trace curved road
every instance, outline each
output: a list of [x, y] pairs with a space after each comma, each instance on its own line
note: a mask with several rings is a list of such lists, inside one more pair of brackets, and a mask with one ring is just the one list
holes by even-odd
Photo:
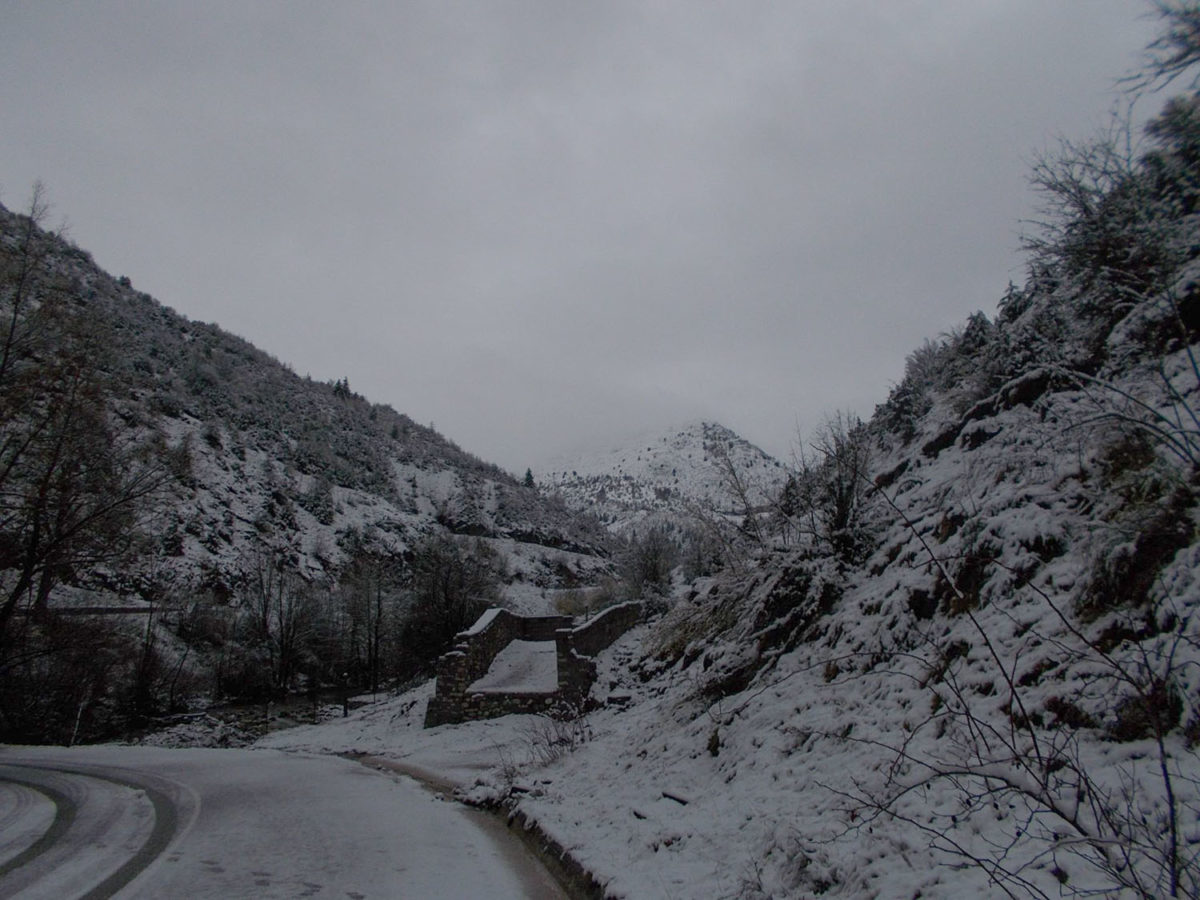
[[478, 827], [476, 814], [436, 797], [410, 779], [333, 757], [297, 755], [264, 750], [171, 750], [156, 748], [106, 746], [74, 748], [0, 747], [0, 898], [321, 897], [351, 898], [561, 898], [565, 896], [515, 838]]

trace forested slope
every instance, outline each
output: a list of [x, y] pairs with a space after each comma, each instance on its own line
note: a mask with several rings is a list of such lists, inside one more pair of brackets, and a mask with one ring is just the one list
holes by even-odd
[[[545, 607], [545, 590], [588, 582], [609, 569], [610, 539], [602, 529], [386, 405], [369, 403], [345, 382], [316, 383], [217, 326], [190, 321], [99, 269], [85, 252], [39, 226], [46, 208], [39, 190], [27, 216], [0, 208], [0, 440], [0, 661], [9, 690], [0, 703], [0, 733], [11, 736], [87, 736], [117, 725], [133, 691], [139, 716], [190, 702], [193, 697], [281, 691], [348, 678], [361, 685], [421, 671], [459, 629], [491, 601]], [[122, 619], [65, 621], [59, 611], [79, 607], [152, 607], [169, 612], [170, 628]]]

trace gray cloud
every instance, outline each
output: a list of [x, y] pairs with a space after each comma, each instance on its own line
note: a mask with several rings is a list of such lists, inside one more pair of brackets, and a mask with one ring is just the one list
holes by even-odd
[[19, 207], [35, 177], [45, 179], [76, 240], [108, 267], [189, 317], [217, 322], [318, 378], [349, 377], [354, 389], [436, 425], [467, 448], [516, 470], [599, 436], [702, 415], [717, 418], [779, 455], [826, 410], [849, 405], [865, 416], [901, 373], [906, 353], [978, 308], [991, 311], [1009, 278], [1021, 279], [1016, 232], [1033, 201], [1024, 187], [1025, 159], [1059, 133], [1087, 134], [1116, 100], [1111, 81], [1129, 69], [1154, 27], [1130, 0], [889, 0], [888, 4], [796, 3], [358, 3], [50, 4], [10, 1], [0, 33], [0, 179], [6, 204]]

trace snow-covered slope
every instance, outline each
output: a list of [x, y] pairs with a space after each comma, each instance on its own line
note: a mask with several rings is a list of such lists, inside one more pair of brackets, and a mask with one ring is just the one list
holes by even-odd
[[[1186, 858], [1184, 896], [1194, 896], [1200, 808], [1197, 699], [1200, 695], [1200, 552], [1189, 475], [1170, 459], [1132, 446], [1117, 422], [1094, 421], [1103, 394], [1029, 373], [947, 422], [947, 406], [935, 402], [907, 443], [886, 430], [876, 431], [879, 484], [867, 517], [873, 550], [849, 565], [811, 548], [764, 557], [751, 571], [700, 580], [683, 592], [664, 620], [632, 632], [604, 655], [587, 719], [559, 725], [519, 718], [421, 730], [421, 701], [414, 694], [322, 728], [273, 736], [271, 746], [382, 753], [456, 780], [474, 800], [509, 798], [594, 874], [613, 898], [940, 898], [1030, 896], [1168, 897], [1171, 808]], [[1120, 393], [1154, 396], [1155, 368], [1122, 364], [1101, 371]], [[1165, 370], [1190, 404], [1200, 403], [1200, 385], [1182, 347], [1163, 356]], [[1145, 891], [1130, 885], [1129, 852]]]
[[[105, 361], [121, 436], [159, 434], [173, 476], [152, 527], [157, 545], [122, 572], [74, 573], [82, 582], [96, 579], [128, 595], [144, 589], [152, 576], [161, 589], [182, 593], [205, 591], [226, 597], [241, 581], [248, 559], [267, 550], [307, 579], [335, 577], [353, 551], [364, 549], [400, 559], [416, 541], [436, 533], [483, 537], [511, 557], [513, 570], [546, 587], [562, 580], [555, 572], [569, 571], [585, 579], [605, 567], [605, 533], [518, 483], [516, 479], [386, 405], [368, 402], [345, 382], [323, 383], [298, 376], [287, 366], [216, 325], [190, 321], [94, 265], [87, 253], [51, 235], [44, 235], [43, 278], [56, 280], [106, 335], [112, 352]], [[0, 236], [7, 254], [14, 251], [23, 218], [0, 207]]]
[[590, 454], [551, 461], [543, 478], [543, 490], [560, 495], [571, 509], [594, 514], [612, 531], [625, 535], [648, 519], [686, 521], [694, 517], [698, 509], [710, 514], [742, 516], [746, 512], [732, 479], [741, 479], [746, 497], [754, 507], [764, 505], [777, 496], [788, 474], [784, 465], [722, 425], [708, 422], [695, 422], [644, 434], [611, 447], [599, 447]]
[[[995, 320], [976, 314], [962, 329], [913, 353], [904, 378], [864, 430], [847, 429], [829, 442], [830, 455], [800, 475], [797, 548], [761, 558], [747, 570], [697, 582], [614, 678], [629, 700], [592, 718], [594, 740], [538, 773], [541, 794], [519, 800], [624, 897], [1200, 897], [1200, 215], [1200, 95], [1171, 103], [1152, 131], [1156, 146], [1112, 181], [1089, 182], [1088, 158], [1059, 170], [1059, 220], [1035, 249], [1026, 286], [1008, 290]], [[1080, 171], [1088, 196], [1079, 210]]]

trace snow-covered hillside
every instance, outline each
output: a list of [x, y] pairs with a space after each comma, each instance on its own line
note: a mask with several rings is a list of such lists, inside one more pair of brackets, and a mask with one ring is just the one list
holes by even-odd
[[694, 518], [698, 510], [711, 515], [743, 516], [747, 511], [732, 479], [741, 479], [746, 500], [755, 508], [765, 506], [778, 495], [788, 475], [785, 466], [729, 429], [712, 422], [694, 422], [681, 426], [662, 429], [620, 442], [616, 447], [598, 447], [593, 453], [551, 461], [542, 480], [543, 491], [560, 495], [570, 509], [593, 514], [613, 532], [626, 535], [646, 521], [672, 520], [686, 522]]
[[[289, 367], [218, 326], [190, 321], [94, 265], [87, 253], [51, 235], [42, 236], [43, 277], [60, 282], [111, 344], [107, 359], [117, 421], [128, 435], [159, 435], [174, 476], [152, 525], [160, 547], [139, 565], [104, 576], [110, 586], [134, 595], [151, 577], [175, 590], [214, 590], [221, 596], [235, 589], [245, 574], [246, 559], [267, 549], [307, 578], [337, 576], [353, 546], [401, 558], [414, 542], [438, 532], [482, 537], [514, 556], [514, 567], [547, 586], [559, 583], [554, 570], [571, 570], [584, 578], [604, 568], [605, 536], [585, 522], [519, 484], [515, 478], [388, 406], [367, 401], [343, 382], [328, 384], [297, 376]], [[0, 238], [11, 251], [25, 220], [0, 206]]]
[[[1197, 512], [1188, 469], [1143, 447], [1113, 419], [1094, 419], [1108, 396], [1154, 396], [1156, 365], [1104, 368], [1111, 389], [1021, 375], [946, 423], [946, 406], [934, 404], [906, 443], [884, 429], [876, 432], [878, 484], [865, 525], [874, 550], [850, 564], [809, 549], [769, 555], [749, 572], [703, 579], [684, 589], [664, 619], [632, 632], [602, 656], [593, 709], [583, 720], [556, 724], [530, 717], [421, 729], [425, 689], [327, 726], [273, 735], [267, 746], [382, 754], [454, 782], [474, 801], [506, 801], [539, 824], [616, 898], [773, 898], [1153, 897], [1170, 896], [1171, 867], [1184, 882], [1178, 896], [1195, 896], [1200, 794], [1197, 699], [1200, 695], [1200, 545], [1195, 540]], [[1165, 370], [1189, 405], [1200, 402], [1197, 374], [1181, 347], [1163, 356]], [[1178, 829], [1178, 863], [1170, 863], [1171, 829]], [[1060, 295], [1037, 297], [1038, 305], [1063, 302]]]
[[[36, 218], [0, 209], [0, 653], [0, 739], [74, 741], [120, 733], [152, 716], [230, 697], [273, 696], [342, 683], [373, 686], [420, 672], [491, 602], [534, 613], [549, 610], [553, 591], [595, 583], [612, 572], [609, 532], [385, 405], [370, 403], [343, 381], [316, 383], [215, 325], [190, 321], [97, 267], [86, 252], [37, 227]], [[79, 606], [103, 610], [104, 618], [81, 617]]]

